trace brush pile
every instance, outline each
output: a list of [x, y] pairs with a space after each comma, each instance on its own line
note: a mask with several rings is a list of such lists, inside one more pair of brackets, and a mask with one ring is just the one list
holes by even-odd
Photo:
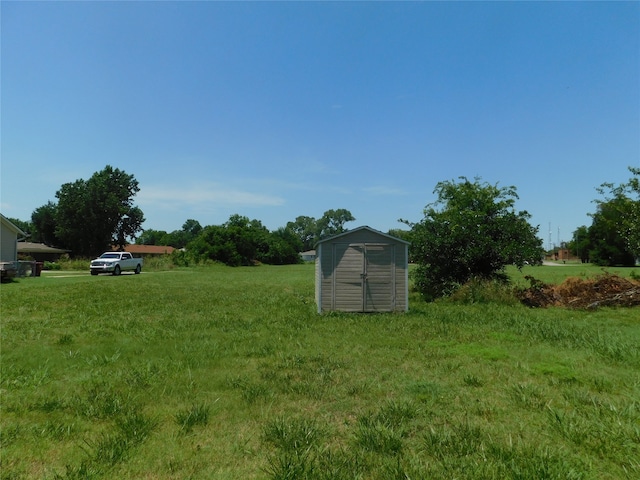
[[582, 309], [593, 309], [604, 306], [625, 307], [640, 306], [640, 282], [610, 274], [605, 274], [596, 277], [583, 279], [575, 277], [568, 278], [562, 283], [558, 285], [552, 285], [546, 284], [530, 276], [524, 277], [530, 282], [531, 286], [520, 291], [518, 295], [523, 304], [533, 307], [541, 307], [558, 306]]

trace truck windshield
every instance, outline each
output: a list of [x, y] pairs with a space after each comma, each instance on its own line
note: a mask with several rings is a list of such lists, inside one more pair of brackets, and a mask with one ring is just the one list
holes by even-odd
[[120, 258], [120, 254], [116, 253], [105, 253], [101, 255], [100, 258], [109, 258], [116, 259]]

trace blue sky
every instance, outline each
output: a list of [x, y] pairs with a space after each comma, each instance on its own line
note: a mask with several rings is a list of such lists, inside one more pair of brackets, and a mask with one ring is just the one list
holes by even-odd
[[135, 176], [141, 189], [134, 202], [145, 212], [145, 228], [175, 231], [190, 217], [205, 225], [222, 224], [235, 212], [260, 221], [273, 230], [302, 215], [319, 218], [327, 209], [347, 208], [357, 219], [346, 226], [368, 225], [383, 231], [402, 227], [397, 218], [419, 221], [437, 182], [465, 176], [504, 186], [516, 185], [520, 199], [516, 208], [529, 211], [545, 242], [569, 239], [578, 225], [589, 224], [597, 187], [604, 182], [620, 183], [630, 179], [629, 166], [640, 167], [640, 3], [636, 2], [226, 2], [1, 2], [1, 211], [5, 216], [28, 220], [34, 209], [49, 202], [63, 183], [86, 179], [109, 164]]

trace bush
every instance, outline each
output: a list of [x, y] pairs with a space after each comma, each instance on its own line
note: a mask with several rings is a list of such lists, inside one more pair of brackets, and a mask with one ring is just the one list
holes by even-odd
[[61, 270], [89, 270], [90, 263], [90, 259], [82, 258], [71, 258], [66, 254], [61, 256], [58, 262]]
[[464, 304], [483, 304], [494, 303], [506, 305], [515, 305], [521, 303], [514, 293], [514, 289], [504, 282], [497, 280], [488, 280], [480, 278], [474, 278], [457, 289], [449, 298], [450, 302]]
[[530, 215], [525, 211], [516, 211], [514, 207], [517, 196], [515, 187], [502, 188], [475, 180], [471, 182], [463, 177], [461, 182], [439, 182], [434, 190], [439, 199], [424, 210], [424, 220], [412, 225], [411, 240], [411, 256], [418, 265], [414, 270], [415, 285], [427, 301], [452, 294], [460, 286], [475, 278], [490, 280], [506, 280], [505, 266], [513, 264], [520, 268], [527, 263], [534, 264], [540, 263], [543, 251], [542, 242], [537, 236], [538, 229], [529, 224]]
[[168, 255], [152, 256], [145, 256], [144, 261], [143, 268], [147, 270], [166, 270], [171, 269], [175, 267], [172, 255]]

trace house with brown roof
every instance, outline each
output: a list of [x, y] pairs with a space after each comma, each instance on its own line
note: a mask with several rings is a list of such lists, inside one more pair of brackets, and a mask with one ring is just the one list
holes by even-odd
[[38, 262], [43, 262], [47, 261], [54, 262], [58, 260], [60, 256], [71, 251], [48, 246], [48, 245], [42, 243], [26, 242], [18, 242], [17, 246], [19, 255], [23, 258], [25, 256], [29, 257]]
[[125, 246], [123, 250], [130, 253], [135, 256], [155, 256], [168, 255], [172, 253], [175, 249], [174, 247], [170, 246], [144, 245], [131, 244]]

